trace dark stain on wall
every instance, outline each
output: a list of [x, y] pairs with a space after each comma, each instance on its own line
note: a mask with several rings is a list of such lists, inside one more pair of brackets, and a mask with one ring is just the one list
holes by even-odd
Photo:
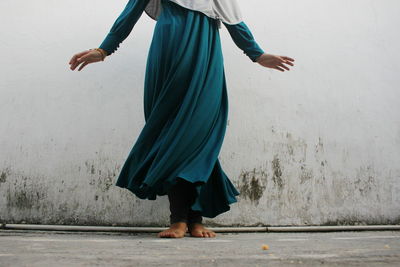
[[5, 183], [6, 181], [7, 175], [3, 170], [0, 175], [0, 183]]
[[356, 181], [354, 183], [355, 186], [358, 190], [362, 196], [366, 196], [375, 190], [377, 186], [377, 184], [374, 177], [375, 175], [373, 168], [371, 166], [367, 166], [365, 167], [360, 167], [357, 171]]
[[324, 151], [324, 145], [321, 137], [318, 137], [318, 142], [315, 147], [315, 153], [325, 152]]
[[31, 193], [25, 191], [17, 190], [12, 194], [12, 197], [11, 194], [8, 194], [7, 197], [7, 206], [10, 207], [17, 207], [23, 209], [31, 209], [33, 206], [32, 197]]
[[47, 188], [43, 187], [38, 184], [31, 184], [27, 176], [22, 176], [20, 180], [21, 183], [12, 189], [7, 191], [6, 199], [7, 201], [7, 207], [10, 208], [27, 209], [31, 209], [36, 206], [40, 206], [40, 202], [46, 198]]
[[116, 173], [112, 171], [108, 170], [106, 174], [99, 177], [98, 182], [98, 186], [102, 192], [104, 192], [108, 191], [113, 184], [114, 177], [116, 176]]
[[[97, 187], [100, 191], [104, 193], [108, 191], [114, 183], [114, 180], [120, 169], [120, 165], [117, 165], [110, 169], [102, 169], [102, 170], [98, 167], [96, 172], [96, 170], [95, 166], [93, 163], [89, 163], [89, 161], [86, 161], [85, 163], [87, 170], [91, 175], [91, 178], [88, 184]], [[98, 200], [98, 196], [97, 198], [94, 200]]]
[[255, 167], [252, 171], [242, 171], [239, 177], [239, 183], [237, 186], [240, 192], [240, 196], [250, 200], [253, 203], [258, 204], [266, 188], [264, 184], [266, 180], [267, 176], [266, 172], [263, 170], [257, 171]]
[[282, 177], [282, 171], [280, 163], [280, 161], [277, 155], [274, 155], [274, 159], [272, 161], [272, 167], [273, 175], [272, 179], [279, 189], [282, 189], [284, 185], [284, 183]]
[[302, 184], [312, 179], [313, 177], [313, 173], [312, 169], [308, 169], [304, 166], [306, 165], [304, 164], [301, 165], [300, 180], [301, 185]]
[[94, 164], [90, 163], [89, 161], [85, 161], [85, 165], [89, 173], [94, 174], [95, 172]]
[[10, 174], [11, 173], [10, 168], [5, 168], [5, 169], [1, 171], [0, 176], [0, 183], [5, 183], [7, 180], [7, 178]]

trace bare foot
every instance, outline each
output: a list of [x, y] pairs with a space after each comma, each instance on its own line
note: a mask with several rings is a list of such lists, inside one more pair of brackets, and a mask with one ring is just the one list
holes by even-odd
[[212, 231], [204, 227], [203, 224], [198, 223], [194, 223], [189, 225], [189, 231], [191, 236], [194, 237], [214, 237], [216, 236], [215, 232]]
[[184, 237], [187, 230], [187, 224], [184, 222], [180, 222], [172, 224], [171, 224], [170, 228], [159, 233], [158, 232], [158, 237], [165, 238], [180, 238]]

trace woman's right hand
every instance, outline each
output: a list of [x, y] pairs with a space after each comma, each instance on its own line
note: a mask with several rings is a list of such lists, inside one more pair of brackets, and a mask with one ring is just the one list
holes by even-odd
[[75, 70], [79, 65], [78, 71], [82, 70], [85, 66], [91, 63], [98, 62], [103, 60], [103, 56], [100, 51], [94, 50], [88, 50], [78, 53], [73, 56], [69, 62], [70, 68], [71, 70]]

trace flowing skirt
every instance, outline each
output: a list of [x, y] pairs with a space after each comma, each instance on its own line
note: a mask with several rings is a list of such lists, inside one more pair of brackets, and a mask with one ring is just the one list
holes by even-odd
[[212, 218], [230, 209], [229, 205], [237, 201], [236, 197], [239, 193], [224, 172], [218, 158], [226, 130], [228, 110], [228, 101], [221, 45], [217, 22], [201, 13], [184, 8], [172, 2], [162, 1], [163, 8], [155, 27], [147, 61], [144, 88], [144, 112], [146, 123], [129, 154], [117, 180], [116, 186], [128, 189], [140, 198], [154, 200], [156, 196], [166, 195], [169, 189], [181, 178], [195, 184], [197, 195], [192, 209], [200, 211], [203, 216]]

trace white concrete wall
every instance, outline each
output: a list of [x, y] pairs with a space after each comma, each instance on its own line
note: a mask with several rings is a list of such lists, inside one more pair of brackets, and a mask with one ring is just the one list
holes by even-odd
[[[223, 168], [243, 194], [232, 210], [208, 222], [223, 225], [288, 225], [354, 223], [400, 223], [400, 93], [399, 89], [400, 39], [398, 32], [400, 2], [396, 0], [303, 0], [241, 0], [245, 20], [259, 43], [268, 52], [296, 58], [296, 67], [286, 73], [263, 68], [252, 62], [236, 47], [225, 29], [221, 29], [228, 85], [229, 107], [229, 124], [220, 157]], [[1, 58], [0, 73], [0, 220], [7, 222], [90, 224], [162, 225], [168, 224], [168, 205], [166, 196], [154, 201], [140, 200], [128, 191], [113, 185], [123, 163], [144, 124], [142, 103], [145, 62], [155, 23], [144, 14], [120, 49], [104, 62], [90, 65], [80, 73], [68, 70], [68, 60], [75, 52], [98, 46], [125, 5], [127, 0], [101, 0], [39, 0], [35, 1], [1, 0], [0, 5]]]

